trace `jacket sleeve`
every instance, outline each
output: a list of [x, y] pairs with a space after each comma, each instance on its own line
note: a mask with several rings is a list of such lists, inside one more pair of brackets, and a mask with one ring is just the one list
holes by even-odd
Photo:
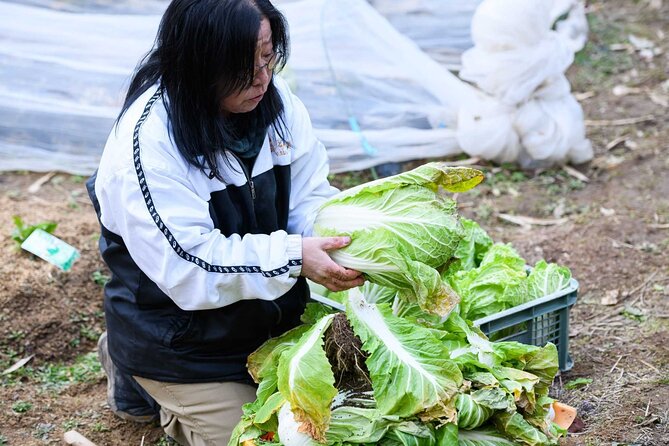
[[[183, 310], [202, 310], [221, 307], [245, 299], [273, 300], [283, 295], [295, 284], [301, 268], [301, 235], [289, 235], [284, 231], [277, 231], [268, 235], [224, 236], [214, 226], [209, 214], [208, 202], [193, 191], [184, 176], [158, 168], [147, 168], [140, 171], [132, 168], [118, 171], [101, 184], [96, 184], [96, 192], [101, 208], [101, 220], [108, 229], [122, 237], [132, 258], [143, 272]], [[104, 220], [112, 221], [111, 228]]]
[[291, 167], [291, 190], [288, 227], [288, 232], [292, 234], [300, 234], [304, 236], [311, 236], [316, 215], [319, 207], [339, 191], [330, 185], [328, 180], [329, 168], [329, 162], [325, 147], [315, 136], [309, 115], [303, 103], [293, 93], [287, 92], [284, 96], [284, 101], [287, 111], [287, 122], [289, 126], [292, 156]]

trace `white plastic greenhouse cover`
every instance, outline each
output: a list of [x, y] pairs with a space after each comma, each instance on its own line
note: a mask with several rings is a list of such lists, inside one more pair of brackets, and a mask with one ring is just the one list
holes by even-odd
[[[499, 161], [515, 161], [528, 165], [587, 160], [593, 155], [584, 134], [582, 110], [571, 94], [564, 73], [587, 34], [582, 4], [575, 0], [484, 0], [470, 18], [478, 1], [399, 0], [393, 10], [383, 9], [392, 0], [369, 0], [400, 28], [399, 5], [429, 12], [420, 26], [420, 15], [406, 15], [410, 28], [419, 27], [425, 33], [405, 36], [365, 0], [285, 0], [276, 2], [289, 19], [293, 53], [284, 74], [308, 108], [318, 136], [328, 148], [333, 172], [355, 170], [393, 161], [445, 156], [463, 152]], [[67, 1], [68, 12], [53, 9], [57, 0], [30, 1], [52, 9], [0, 2], [0, 170], [59, 170], [87, 175], [95, 169], [105, 140], [121, 104], [125, 87], [138, 60], [150, 49], [165, 2], [131, 0], [112, 2], [99, 1], [85, 8]], [[469, 45], [469, 38], [476, 45], [463, 53], [461, 76], [472, 84], [462, 81], [418, 46], [435, 55], [439, 48], [448, 48], [453, 57]], [[570, 11], [568, 18], [553, 27], [556, 18]], [[469, 15], [472, 33], [464, 40], [466, 25]], [[442, 20], [457, 18], [455, 26]], [[459, 36], [450, 40], [449, 29]]]

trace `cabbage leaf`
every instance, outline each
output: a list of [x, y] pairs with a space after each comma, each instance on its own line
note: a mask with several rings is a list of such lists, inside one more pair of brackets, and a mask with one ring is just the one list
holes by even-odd
[[408, 417], [424, 412], [427, 418], [438, 418], [444, 421], [452, 421], [455, 417], [455, 396], [462, 382], [462, 375], [456, 364], [448, 359], [448, 352], [442, 342], [433, 336], [430, 330], [393, 315], [388, 304], [369, 304], [357, 288], [349, 291], [349, 300], [347, 306], [347, 315], [355, 333], [363, 341], [363, 350], [369, 354], [366, 363], [380, 414]]
[[437, 270], [451, 259], [464, 235], [464, 231], [459, 221], [455, 202], [439, 192], [439, 187], [454, 192], [466, 191], [483, 180], [483, 174], [475, 169], [460, 167], [450, 167], [444, 162], [427, 163], [409, 172], [363, 184], [337, 194], [320, 207], [314, 223], [314, 234], [321, 236], [350, 236], [352, 241], [347, 247], [331, 252], [332, 259], [342, 266], [360, 271], [372, 282], [399, 290], [403, 298], [414, 301], [427, 311], [441, 315], [447, 315], [458, 302], [458, 296], [447, 283], [443, 282]]

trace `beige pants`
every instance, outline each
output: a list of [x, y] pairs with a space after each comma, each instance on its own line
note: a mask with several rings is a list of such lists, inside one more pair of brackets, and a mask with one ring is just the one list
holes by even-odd
[[227, 446], [233, 429], [239, 421], [242, 414], [241, 406], [245, 403], [255, 401], [255, 387], [245, 384], [230, 382], [201, 383], [193, 384], [180, 384], [160, 382], [139, 377], [134, 377], [137, 381], [161, 406], [160, 414], [161, 424], [167, 434], [184, 446]]

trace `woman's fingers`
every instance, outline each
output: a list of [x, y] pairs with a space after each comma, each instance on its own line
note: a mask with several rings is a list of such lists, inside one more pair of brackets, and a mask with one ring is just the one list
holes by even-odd
[[313, 281], [322, 285], [332, 291], [341, 291], [362, 285], [364, 282], [364, 278], [360, 272], [342, 267], [335, 263], [326, 252], [347, 246], [350, 242], [350, 237], [311, 237], [303, 239], [303, 257], [302, 274]]

